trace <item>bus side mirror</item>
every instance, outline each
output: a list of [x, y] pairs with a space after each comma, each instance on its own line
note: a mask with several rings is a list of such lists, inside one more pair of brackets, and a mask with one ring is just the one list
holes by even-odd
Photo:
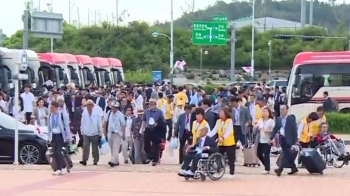
[[59, 80], [64, 80], [64, 74], [63, 69], [59, 69], [58, 73], [59, 77]]
[[110, 82], [110, 76], [108, 72], [103, 73], [105, 74], [105, 82]]
[[87, 72], [87, 80], [90, 81], [94, 80], [94, 78], [91, 72], [89, 72], [91, 71]]

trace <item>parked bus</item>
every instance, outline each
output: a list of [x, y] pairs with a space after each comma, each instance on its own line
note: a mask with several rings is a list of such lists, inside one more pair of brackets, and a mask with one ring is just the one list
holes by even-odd
[[113, 74], [111, 74], [115, 84], [117, 84], [119, 82], [123, 82], [124, 80], [124, 76], [122, 64], [120, 60], [115, 58], [107, 58], [111, 66], [111, 73]]
[[95, 67], [95, 74], [97, 81], [98, 85], [100, 86], [104, 86], [110, 84], [110, 77], [109, 75], [110, 65], [108, 60], [104, 58], [100, 57], [93, 57], [92, 59], [94, 67]]
[[90, 57], [86, 55], [74, 55], [76, 58], [80, 67], [81, 67], [80, 72], [81, 77], [83, 82], [85, 86], [89, 85], [91, 83], [96, 83], [96, 78], [94, 75], [94, 71], [95, 69], [93, 65], [93, 61], [92, 61], [91, 57]]
[[71, 82], [78, 86], [81, 86], [85, 88], [85, 86], [82, 80], [82, 78], [80, 74], [80, 71], [81, 67], [80, 67], [78, 62], [75, 56], [71, 54], [66, 53], [62, 54], [64, 55], [67, 61], [68, 71], [69, 69], [70, 74]]
[[338, 104], [338, 110], [342, 112], [350, 112], [350, 51], [340, 51], [338, 52], [303, 52], [296, 55], [290, 75], [287, 90], [287, 103], [290, 108], [290, 112], [295, 115], [298, 122], [305, 117], [311, 112], [316, 111], [317, 107], [322, 105], [324, 100], [323, 94], [326, 90], [329, 94], [329, 97]]
[[[28, 80], [23, 80], [19, 82], [19, 87], [20, 89], [25, 86], [30, 85], [34, 90], [37, 86], [36, 80], [37, 78], [37, 71], [40, 65], [39, 63], [39, 59], [37, 55], [34, 51], [30, 50], [20, 50], [14, 49], [0, 48], [0, 88], [4, 90], [8, 91], [14, 87], [12, 79], [12, 75], [18, 72], [23, 73], [28, 75]], [[18, 70], [20, 69], [15, 67], [21, 65], [23, 51], [27, 52], [28, 64], [28, 68], [25, 70]]]
[[39, 83], [43, 84], [47, 81], [50, 80], [55, 84], [53, 85], [59, 88], [66, 85], [70, 83], [70, 75], [67, 64], [67, 60], [65, 56], [65, 55], [57, 53], [40, 53], [38, 54], [40, 61], [40, 68], [41, 68], [39, 72]]

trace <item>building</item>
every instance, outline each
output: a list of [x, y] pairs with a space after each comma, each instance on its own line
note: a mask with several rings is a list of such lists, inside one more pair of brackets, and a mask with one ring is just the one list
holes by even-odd
[[[256, 18], [255, 21], [255, 29], [260, 32], [269, 31], [267, 30], [276, 29], [297, 30], [302, 28], [300, 22], [298, 22], [287, 20], [270, 17], [265, 17], [261, 18]], [[250, 17], [246, 17], [248, 18], [244, 18], [233, 21], [235, 22], [237, 28], [239, 29], [243, 27], [250, 26], [252, 25], [252, 18]], [[310, 26], [306, 24], [305, 27], [306, 27]]]

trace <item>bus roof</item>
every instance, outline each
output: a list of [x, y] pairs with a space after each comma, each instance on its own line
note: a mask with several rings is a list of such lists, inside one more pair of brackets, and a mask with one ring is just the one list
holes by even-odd
[[74, 55], [67, 53], [63, 53], [63, 54], [66, 58], [68, 64], [78, 64], [78, 60], [77, 59]]
[[73, 55], [75, 56], [77, 60], [80, 65], [93, 65], [93, 62], [90, 56], [84, 55]]
[[67, 63], [67, 59], [66, 59], [65, 55], [57, 53], [38, 53], [39, 58], [41, 62], [46, 62], [50, 64], [54, 64], [56, 65], [61, 64], [65, 64]]
[[32, 60], [34, 61], [39, 59], [39, 58], [37, 54], [37, 53], [32, 50], [13, 49], [3, 48], [5, 47], [0, 47], [0, 54], [4, 56], [5, 58], [7, 55], [11, 56], [15, 55], [13, 56], [19, 55], [17, 56], [22, 56], [23, 51], [25, 51], [27, 54], [28, 60]]
[[122, 67], [122, 64], [120, 60], [115, 58], [107, 58], [107, 59], [112, 67]]
[[335, 52], [302, 52], [297, 54], [294, 60], [293, 66], [295, 66], [303, 64], [323, 64], [336, 63], [340, 64], [345, 63], [350, 63], [350, 51], [337, 51]]
[[111, 67], [110, 63], [106, 58], [98, 57], [94, 57], [92, 58], [93, 64], [94, 66], [98, 68], [103, 67]]

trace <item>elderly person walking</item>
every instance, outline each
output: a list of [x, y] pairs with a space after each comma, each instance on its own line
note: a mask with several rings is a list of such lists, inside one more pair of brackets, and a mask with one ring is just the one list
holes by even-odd
[[90, 147], [91, 145], [93, 160], [93, 164], [97, 166], [99, 159], [99, 143], [100, 139], [103, 135], [102, 124], [102, 120], [100, 114], [100, 113], [97, 107], [94, 107], [95, 103], [91, 100], [88, 100], [86, 104], [86, 108], [84, 110], [82, 114], [81, 123], [81, 130], [83, 138], [83, 150], [82, 161], [79, 163], [85, 166], [86, 165], [89, 158], [90, 151]]
[[164, 140], [165, 140], [166, 128], [166, 122], [163, 113], [160, 109], [157, 108], [157, 100], [155, 99], [150, 99], [149, 102], [149, 107], [146, 111], [145, 109], [144, 115], [142, 121], [141, 131], [144, 135], [144, 139], [145, 145], [144, 147], [147, 154], [148, 159], [153, 161], [152, 162], [152, 166], [156, 166], [159, 161], [160, 155], [159, 150], [159, 146], [163, 139]]
[[111, 152], [111, 158], [109, 162], [108, 163], [111, 167], [118, 166], [119, 164], [119, 158], [120, 148], [122, 143], [126, 136], [125, 134], [126, 122], [124, 114], [120, 111], [120, 105], [118, 101], [114, 101], [111, 105], [111, 109], [106, 115], [105, 114], [103, 128], [104, 126], [105, 135], [107, 135], [109, 146], [110, 144]]

